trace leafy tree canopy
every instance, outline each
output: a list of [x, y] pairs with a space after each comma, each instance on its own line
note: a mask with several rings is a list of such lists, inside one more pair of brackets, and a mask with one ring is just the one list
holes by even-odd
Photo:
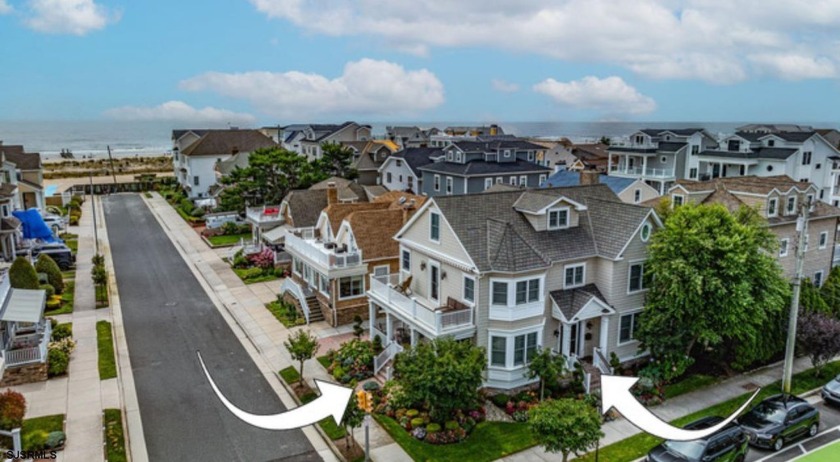
[[355, 169], [351, 167], [354, 159], [354, 152], [350, 147], [344, 146], [338, 143], [325, 143], [321, 145], [322, 157], [316, 161], [316, 166], [328, 176], [336, 176], [352, 180], [358, 177], [358, 173]]
[[300, 381], [303, 382], [303, 369], [305, 361], [314, 357], [318, 350], [319, 344], [318, 338], [313, 334], [308, 331], [299, 330], [289, 336], [288, 341], [284, 341], [284, 345], [289, 352], [292, 359], [299, 362], [299, 369]]
[[577, 455], [585, 452], [594, 446], [603, 435], [601, 431], [601, 419], [597, 409], [585, 401], [573, 399], [546, 400], [530, 410], [529, 425], [536, 440], [550, 453], [561, 453], [564, 462], [568, 461], [569, 455], [573, 454]]
[[835, 318], [840, 318], [840, 267], [833, 267], [828, 276], [824, 282], [820, 292], [828, 310]]

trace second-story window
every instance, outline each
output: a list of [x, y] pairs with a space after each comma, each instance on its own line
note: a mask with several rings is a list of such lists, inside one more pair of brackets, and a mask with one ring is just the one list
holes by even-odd
[[459, 163], [462, 161], [461, 153], [460, 152], [456, 152], [455, 157], [455, 161]]
[[485, 180], [484, 189], [486, 190], [493, 186], [493, 179], [491, 178], [486, 178]]
[[545, 174], [541, 174], [539, 177], [539, 184], [540, 186], [544, 184], [545, 183], [547, 178]]
[[446, 194], [450, 196], [453, 192], [453, 178], [451, 177], [447, 177], [446, 180]]
[[198, 186], [200, 181], [200, 180], [199, 176], [194, 176], [194, 177], [193, 181], [195, 186]]
[[433, 188], [434, 186], [434, 191], [440, 191], [440, 176], [438, 175], [434, 175], [434, 181]]
[[796, 197], [794, 196], [789, 196], [787, 202], [787, 215], [794, 214], [796, 210]]
[[339, 279], [339, 298], [343, 299], [357, 297], [364, 295], [364, 276], [358, 276], [346, 277]]
[[431, 213], [430, 218], [430, 240], [437, 242], [440, 240], [440, 215], [437, 213]]
[[809, 165], [811, 164], [812, 156], [812, 152], [810, 151], [804, 151], [802, 154], [802, 165]]
[[778, 199], [776, 198], [772, 198], [768, 200], [768, 206], [767, 213], [769, 217], [773, 217], [777, 215]]
[[497, 305], [507, 305], [508, 301], [507, 298], [508, 284], [505, 282], [494, 281], [492, 284], [492, 297], [491, 295], [492, 304]]
[[827, 245], [828, 233], [824, 231], [820, 233], [819, 238], [819, 249], [825, 249]]
[[509, 184], [513, 186], [516, 186], [517, 182], [517, 178], [515, 176], [511, 176], [509, 179]]
[[527, 177], [528, 176], [523, 176], [525, 175], [521, 176], [520, 175], [519, 182], [520, 186], [525, 187], [527, 187], [527, 182], [528, 184]]
[[779, 255], [779, 257], [784, 257], [788, 255], [789, 245], [789, 239], [785, 238], [780, 240]]
[[411, 255], [410, 251], [406, 250], [402, 250], [401, 263], [401, 269], [404, 271], [409, 271], [410, 273], [411, 267]]
[[518, 305], [539, 301], [540, 279], [530, 279], [532, 280], [519, 281], [516, 283], [515, 302]]
[[464, 292], [463, 296], [465, 301], [474, 302], [475, 300], [475, 280], [472, 278], [464, 276]]
[[554, 209], [548, 211], [548, 229], [550, 230], [566, 228], [569, 226], [568, 220], [568, 216], [569, 212], [568, 208], [563, 208], [561, 209]]
[[584, 285], [585, 268], [585, 264], [578, 264], [576, 265], [569, 265], [565, 267], [565, 273], [564, 288], [572, 288]]
[[629, 273], [629, 277], [628, 292], [631, 293], [640, 291], [644, 289], [644, 262], [636, 263], [630, 265]]

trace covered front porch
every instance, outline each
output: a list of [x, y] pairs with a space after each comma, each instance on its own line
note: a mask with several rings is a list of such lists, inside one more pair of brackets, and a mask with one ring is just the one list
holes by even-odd
[[723, 158], [701, 154], [698, 158], [698, 179], [703, 180], [708, 180], [718, 178], [736, 177], [749, 175], [754, 167], [758, 165], [758, 161], [754, 159], [741, 159]]
[[35, 363], [42, 363], [47, 361], [47, 347], [51, 338], [51, 323], [43, 317], [45, 302], [45, 290], [25, 290], [8, 288], [8, 277], [4, 277], [1, 290], [7, 294], [0, 315], [0, 346], [2, 350], [3, 368], [14, 367]]
[[663, 195], [669, 184], [675, 181], [675, 159], [673, 155], [662, 155], [656, 151], [644, 150], [637, 150], [630, 152], [609, 153], [608, 164], [608, 175], [627, 178], [641, 179], [657, 189]]

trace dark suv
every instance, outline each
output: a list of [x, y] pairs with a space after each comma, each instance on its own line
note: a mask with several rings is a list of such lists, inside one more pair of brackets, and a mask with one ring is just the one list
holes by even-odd
[[[49, 255], [54, 260], [61, 270], [65, 270], [70, 269], [75, 261], [75, 257], [70, 248], [63, 243], [45, 243], [32, 247], [31, 252], [32, 258], [35, 259], [42, 253]], [[26, 249], [24, 250], [18, 250], [18, 256], [28, 256], [30, 251]]]
[[[691, 441], [666, 441], [652, 450], [647, 457], [647, 462], [664, 462], [681, 461], [704, 462], [743, 462], [749, 450], [748, 439], [738, 425], [731, 423], [719, 431], [705, 438]], [[715, 425], [722, 421], [721, 417], [711, 416], [689, 424], [683, 427], [688, 430], [701, 430]]]
[[801, 398], [795, 396], [779, 394], [766, 399], [757, 405], [747, 413], [738, 419], [738, 423], [749, 437], [750, 444], [758, 447], [769, 448], [776, 451], [781, 450], [786, 443], [804, 436], [813, 436], [817, 435], [820, 419], [820, 414], [818, 410]]

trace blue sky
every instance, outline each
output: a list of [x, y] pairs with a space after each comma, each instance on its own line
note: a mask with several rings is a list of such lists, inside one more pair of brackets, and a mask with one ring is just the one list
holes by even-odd
[[260, 124], [313, 120], [538, 121], [654, 120], [659, 121], [782, 121], [823, 122], [837, 120], [840, 70], [840, 5], [836, 2], [766, 1], [638, 0], [632, 9], [620, 0], [466, 0], [452, 1], [364, 0], [229, 0], [224, 2], [143, 0], [0, 0], [0, 108], [0, 118], [41, 120], [113, 118], [123, 120], [233, 121]]

